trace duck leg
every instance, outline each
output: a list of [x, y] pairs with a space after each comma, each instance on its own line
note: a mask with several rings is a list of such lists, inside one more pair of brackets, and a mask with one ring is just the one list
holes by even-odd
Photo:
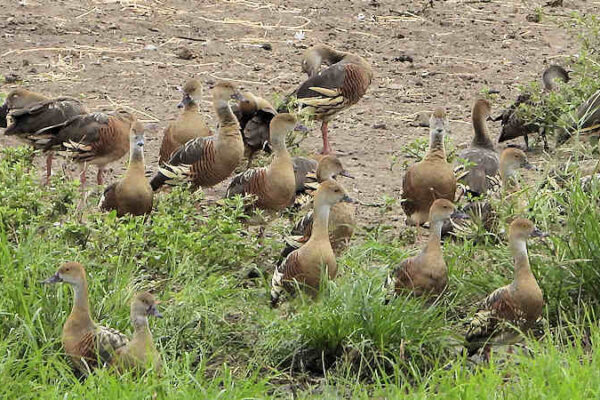
[[524, 151], [526, 152], [530, 151], [528, 136], [526, 133], [523, 137], [524, 137], [525, 144], [525, 148]]
[[50, 178], [52, 174], [52, 173], [53, 151], [49, 151], [46, 158], [46, 180], [45, 184], [48, 185], [50, 184]]
[[87, 163], [85, 161], [84, 163], [80, 173], [80, 177], [81, 191], [83, 192], [85, 188], [86, 180], [87, 167]]
[[322, 138], [323, 144], [323, 148], [320, 154], [326, 155], [332, 153], [332, 151], [328, 138], [328, 121], [323, 121], [321, 127]]
[[97, 178], [97, 183], [100, 187], [101, 186], [103, 185], [103, 181], [104, 167], [98, 167]]

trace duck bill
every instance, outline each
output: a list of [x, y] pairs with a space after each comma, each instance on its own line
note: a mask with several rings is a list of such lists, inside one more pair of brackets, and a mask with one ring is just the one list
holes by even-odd
[[149, 315], [151, 315], [158, 318], [163, 318], [163, 315], [159, 312], [157, 307], [154, 305], [150, 307], [148, 311]]
[[191, 97], [187, 94], [184, 94], [182, 101], [177, 105], [178, 109], [179, 107], [180, 109], [185, 107], [192, 102], [192, 101]]
[[532, 170], [536, 168], [531, 164], [532, 163], [526, 162], [521, 166], [524, 168], [528, 170]]
[[338, 174], [341, 176], [343, 176], [347, 178], [354, 179], [356, 178], [345, 170], [342, 171]]
[[44, 284], [54, 284], [63, 282], [62, 278], [60, 277], [58, 272], [49, 278], [41, 282]]
[[357, 201], [350, 197], [351, 196], [345, 195], [342, 199], [341, 201], [343, 202], [350, 203], [357, 203]]
[[542, 231], [536, 227], [532, 232], [530, 236], [532, 237], [543, 238], [547, 237], [550, 235], [547, 233]]

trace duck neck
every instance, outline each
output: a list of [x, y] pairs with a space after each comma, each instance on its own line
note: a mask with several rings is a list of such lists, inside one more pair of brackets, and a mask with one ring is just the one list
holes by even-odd
[[515, 265], [515, 271], [514, 280], [517, 285], [521, 282], [529, 279], [533, 276], [530, 267], [527, 250], [526, 241], [519, 239], [511, 239], [510, 244], [511, 250]]
[[151, 332], [149, 326], [148, 319], [146, 315], [138, 315], [133, 312], [131, 317], [132, 321], [132, 324], [134, 328], [134, 336], [139, 337], [151, 337]]
[[228, 101], [220, 99], [216, 99], [213, 103], [216, 111], [221, 129], [218, 130], [218, 138], [220, 139], [233, 136], [241, 138], [239, 130], [231, 129], [222, 129], [225, 127], [235, 125], [239, 125], [237, 119], [232, 111]]
[[184, 112], [188, 112], [193, 113], [198, 112], [199, 107], [197, 103], [193, 100], [191, 101], [185, 105], [184, 110]]
[[271, 164], [271, 168], [278, 169], [279, 166], [284, 166], [289, 164], [292, 165], [291, 157], [287, 149], [284, 141], [275, 140], [271, 144], [274, 155]]
[[133, 143], [130, 150], [130, 156], [129, 165], [127, 173], [129, 174], [135, 172], [144, 174], [145, 171], [144, 154], [143, 146], [139, 146]]
[[426, 248], [427, 250], [433, 248], [439, 248], [441, 245], [441, 236], [443, 224], [443, 221], [436, 220], [431, 222], [429, 239]]
[[88, 286], [86, 278], [77, 283], [72, 285], [74, 292], [74, 301], [72, 310], [71, 315], [77, 315], [78, 319], [85, 319], [88, 323], [92, 324], [90, 313], [89, 305], [88, 292]]
[[329, 244], [329, 240], [328, 225], [331, 205], [327, 204], [322, 204], [316, 200], [315, 202], [314, 218], [313, 225], [312, 234], [310, 240], [321, 240], [325, 241]]
[[333, 64], [338, 62], [342, 60], [348, 53], [338, 51], [333, 49], [329, 47], [318, 47], [315, 52], [318, 56], [319, 59], [329, 64]]
[[506, 167], [500, 169], [500, 175], [502, 186], [503, 191], [512, 190], [518, 188], [518, 185], [516, 181], [516, 173], [514, 169]]
[[474, 112], [472, 117], [472, 121], [474, 130], [474, 138], [472, 142], [472, 146], [482, 147], [490, 149], [494, 149], [494, 146], [492, 142], [489, 137], [489, 133], [487, 125], [484, 116], [476, 112]]
[[445, 149], [444, 142], [444, 135], [436, 132], [432, 132], [430, 136], [429, 151], [425, 158], [427, 159], [436, 158], [441, 158], [446, 159]]

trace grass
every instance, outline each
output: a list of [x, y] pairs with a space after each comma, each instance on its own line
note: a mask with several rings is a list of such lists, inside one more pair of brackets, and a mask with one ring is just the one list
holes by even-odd
[[[338, 260], [339, 279], [324, 284], [316, 301], [299, 295], [275, 310], [269, 307], [269, 283], [288, 221], [279, 220], [270, 225], [262, 240], [245, 223], [247, 217], [240, 199], [225, 200], [221, 205], [206, 205], [201, 196], [179, 188], [158, 196], [155, 210], [149, 218], [116, 218], [115, 213], [98, 213], [91, 205], [83, 217], [74, 212], [79, 198], [78, 184], [61, 175], [54, 176], [51, 187], [40, 187], [33, 162], [36, 153], [25, 147], [3, 149], [0, 158], [0, 263], [0, 398], [129, 398], [133, 399], [176, 398], [238, 399], [257, 398], [334, 398], [484, 399], [599, 398], [600, 360], [592, 355], [600, 351], [599, 297], [600, 182], [580, 187], [578, 165], [598, 158], [594, 149], [570, 148], [570, 168], [564, 167], [565, 157], [547, 156], [539, 181], [523, 192], [529, 203], [524, 213], [552, 236], [529, 244], [531, 266], [545, 295], [545, 334], [539, 341], [526, 341], [531, 354], [494, 353], [489, 364], [475, 364], [462, 354], [463, 323], [475, 312], [475, 303], [491, 291], [511, 281], [514, 269], [504, 233], [514, 210], [508, 204], [495, 203], [500, 223], [499, 235], [444, 242], [444, 255], [449, 268], [449, 290], [435, 302], [406, 296], [385, 304], [382, 285], [389, 270], [417, 251], [410, 230], [399, 235], [382, 225], [361, 230], [351, 249]], [[128, 304], [135, 291], [152, 290], [162, 302], [160, 307], [165, 319], [151, 321], [151, 327], [165, 367], [162, 374], [116, 376], [111, 370], [100, 370], [82, 382], [75, 376], [61, 348], [60, 334], [72, 302], [72, 292], [65, 286], [44, 286], [39, 282], [53, 274], [62, 261], [81, 261], [88, 271], [93, 319], [131, 335]], [[594, 36], [585, 34], [599, 25], [589, 18], [574, 17], [579, 26], [590, 26], [580, 35], [585, 46], [593, 46]], [[556, 116], [574, 109], [576, 101], [556, 98], [541, 105], [561, 104]], [[583, 82], [580, 96], [594, 89], [590, 74], [579, 75], [576, 68], [575, 82]], [[418, 158], [424, 153], [425, 142], [415, 142], [402, 150]], [[396, 199], [386, 198], [384, 203], [391, 205]], [[391, 207], [383, 207], [382, 214], [390, 213]]]

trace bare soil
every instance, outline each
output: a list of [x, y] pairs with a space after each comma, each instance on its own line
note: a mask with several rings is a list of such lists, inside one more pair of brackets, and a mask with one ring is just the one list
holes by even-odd
[[[343, 182], [364, 203], [381, 203], [384, 195], [400, 198], [405, 145], [418, 138], [427, 138], [427, 130], [414, 122], [416, 113], [444, 105], [450, 114], [453, 140], [458, 147], [466, 146], [471, 138], [470, 109], [473, 101], [485, 87], [499, 92], [494, 114], [516, 97], [518, 85], [537, 79], [546, 64], [562, 63], [577, 50], [557, 22], [564, 21], [573, 10], [598, 13], [599, 3], [566, 0], [561, 8], [545, 6], [546, 1], [457, 1], [353, 0], [322, 1], [306, 0], [206, 0], [198, 1], [166, 0], [4, 1], [0, 10], [0, 75], [17, 75], [21, 82], [1, 85], [4, 93], [19, 85], [53, 96], [68, 95], [83, 98], [91, 110], [111, 110], [120, 105], [134, 110], [139, 118], [154, 125], [148, 134], [147, 167], [156, 171], [162, 129], [176, 117], [180, 95], [174, 88], [193, 76], [206, 83], [202, 111], [210, 125], [216, 124], [209, 102], [209, 87], [220, 79], [228, 79], [266, 98], [291, 92], [304, 78], [299, 67], [303, 50], [319, 42], [364, 56], [372, 65], [376, 77], [364, 99], [329, 123], [333, 146], [356, 179]], [[362, 225], [392, 224], [397, 227], [405, 224], [398, 204], [384, 218], [377, 207], [366, 207], [358, 214]], [[320, 136], [317, 124], [303, 146], [309, 152], [319, 151]], [[127, 162], [124, 158], [107, 176], [109, 182], [122, 172]], [[1, 145], [16, 145], [15, 139], [1, 136]], [[538, 6], [544, 11], [541, 20], [535, 23]], [[221, 184], [213, 195], [223, 194], [227, 184]], [[492, 133], [497, 136], [500, 127], [492, 123]], [[258, 46], [269, 43], [270, 51]]]

